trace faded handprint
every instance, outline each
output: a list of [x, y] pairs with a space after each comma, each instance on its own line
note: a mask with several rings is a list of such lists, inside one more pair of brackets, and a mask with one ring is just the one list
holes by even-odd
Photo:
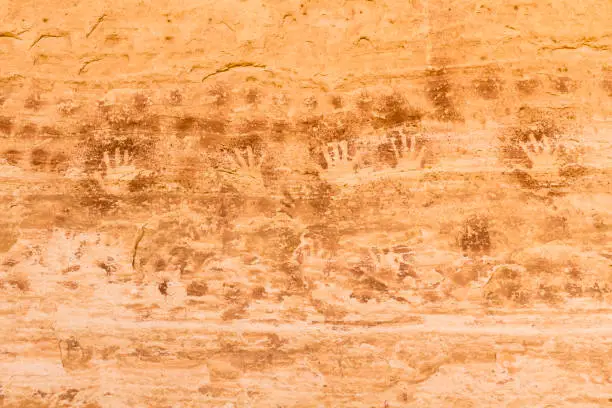
[[104, 175], [99, 171], [95, 173], [95, 178], [103, 189], [108, 193], [112, 195], [119, 195], [127, 190], [129, 183], [142, 173], [133, 165], [133, 159], [127, 150], [123, 150], [123, 155], [118, 147], [114, 153], [114, 157], [112, 161], [108, 152], [104, 152], [102, 163], [105, 169]]
[[93, 351], [92, 347], [83, 347], [75, 337], [71, 337], [64, 340], [59, 340], [59, 345], [62, 364], [64, 368], [71, 370], [86, 368], [92, 357]]
[[300, 236], [300, 243], [293, 253], [292, 260], [302, 267], [314, 268], [320, 271], [322, 271], [331, 259], [331, 253], [325, 248], [321, 241], [316, 239], [312, 234], [305, 232]]
[[203, 214], [201, 209], [193, 208], [187, 200], [183, 200], [181, 203], [173, 207], [173, 211], [160, 216], [157, 220], [151, 221], [157, 226], [154, 228], [159, 228], [159, 224], [161, 217], [172, 215], [178, 219], [176, 225], [171, 222], [172, 233], [167, 225], [166, 228], [170, 235], [182, 236], [182, 242], [189, 245], [194, 245], [201, 248], [214, 248], [218, 241], [220, 235], [226, 226], [224, 219], [217, 214]]
[[411, 135], [410, 144], [407, 143], [407, 135], [401, 130], [399, 130], [401, 145], [400, 150], [392, 140], [391, 143], [397, 163], [395, 169], [402, 171], [416, 171], [421, 170], [426, 150], [424, 146], [417, 150], [416, 135]]
[[282, 196], [280, 199], [280, 207], [277, 213], [281, 213], [285, 214], [291, 218], [293, 218], [298, 215], [297, 206], [297, 201], [291, 192], [287, 190], [282, 190]]
[[337, 184], [346, 185], [359, 183], [365, 171], [361, 170], [356, 172], [355, 167], [359, 163], [361, 156], [361, 152], [357, 151], [352, 158], [349, 158], [347, 140], [337, 142], [329, 142], [322, 150], [327, 167], [321, 171], [321, 176], [328, 182], [332, 184]]
[[410, 267], [409, 263], [412, 252], [408, 247], [400, 246], [380, 249], [376, 248], [369, 248], [368, 251], [369, 262], [373, 269], [374, 276], [383, 277], [387, 274], [390, 279], [396, 279], [401, 280], [410, 275]]
[[[352, 173], [360, 156], [360, 152], [356, 153], [353, 158], [349, 158], [348, 151], [348, 142], [344, 140], [339, 142], [332, 142], [328, 143], [326, 148], [323, 149], [323, 155], [326, 161], [328, 174], [337, 173]], [[331, 154], [329, 153], [331, 148]]]
[[216, 215], [204, 215], [200, 208], [192, 209], [186, 201], [174, 206], [172, 211], [155, 215], [140, 226], [132, 244], [132, 265], [136, 272], [137, 280], [152, 280], [156, 282], [173, 282], [193, 276], [204, 261], [210, 258], [223, 245], [221, 236], [224, 230], [225, 222]]
[[375, 273], [377, 273], [385, 270], [398, 271], [403, 261], [401, 254], [396, 253], [393, 251], [387, 249], [380, 251], [374, 249], [376, 248], [369, 248], [368, 253], [370, 260], [373, 264]]
[[519, 145], [530, 161], [530, 170], [533, 172], [540, 172], [538, 173], [549, 172], [556, 168], [559, 158], [559, 152], [560, 154], [559, 146], [552, 143], [546, 138], [544, 137], [539, 141], [536, 140], [535, 136], [531, 133], [529, 142], [524, 142]]
[[316, 174], [289, 174], [285, 173], [283, 182], [279, 188], [278, 201], [280, 205], [277, 213], [283, 213], [293, 219], [298, 219], [303, 221], [306, 225], [310, 224], [309, 219], [316, 216], [320, 209], [325, 207], [329, 198], [329, 185], [321, 181]]
[[248, 146], [246, 149], [246, 161], [242, 152], [238, 149], [234, 149], [235, 158], [231, 159], [238, 168], [237, 172], [239, 175], [249, 177], [255, 180], [261, 181], [262, 179], [261, 167], [265, 158], [265, 155], [262, 155], [259, 160], [256, 160], [252, 147]]
[[250, 194], [260, 195], [265, 192], [265, 187], [261, 169], [266, 155], [262, 154], [260, 158], [256, 159], [252, 146], [248, 146], [244, 152], [236, 148], [233, 153], [229, 158], [233, 165], [234, 170], [220, 170], [224, 173], [228, 175], [233, 185], [240, 190], [250, 191]]

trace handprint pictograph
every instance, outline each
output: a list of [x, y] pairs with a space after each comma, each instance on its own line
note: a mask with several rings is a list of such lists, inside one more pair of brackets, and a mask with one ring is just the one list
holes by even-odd
[[530, 163], [530, 171], [536, 173], [547, 173], [556, 169], [558, 164], [560, 149], [560, 145], [556, 144], [543, 136], [539, 142], [532, 133], [529, 137], [529, 142], [524, 142], [520, 144], [521, 149], [529, 159]]
[[368, 167], [355, 170], [361, 158], [365, 156], [365, 162], [375, 157], [371, 154], [366, 155], [359, 150], [352, 159], [348, 157], [346, 142], [338, 142], [330, 143], [324, 151], [324, 155], [328, 166], [324, 173], [328, 181], [336, 180], [336, 184], [352, 184], [382, 180], [392, 177], [414, 177], [420, 175], [422, 171], [427, 150], [426, 146], [419, 142], [419, 134], [407, 132], [403, 126], [396, 126], [381, 133], [375, 132], [364, 137], [360, 140], [366, 145], [379, 148], [384, 147], [386, 151], [393, 155], [394, 163], [391, 168], [388, 163], [380, 167]]
[[80, 344], [74, 336], [67, 339], [59, 340], [59, 345], [62, 365], [65, 368], [70, 370], [86, 368], [92, 357], [93, 351], [92, 347], [86, 347]]
[[129, 183], [142, 173], [134, 165], [133, 159], [127, 150], [122, 151], [117, 147], [114, 152], [114, 156], [111, 160], [108, 150], [103, 153], [103, 159], [101, 164], [104, 168], [104, 172], [98, 171], [93, 175], [103, 189], [109, 194], [114, 195], [119, 195], [123, 193], [128, 189]]
[[417, 277], [413, 267], [413, 253], [411, 249], [403, 245], [398, 245], [390, 247], [371, 247], [361, 248], [358, 255], [354, 257], [347, 257], [352, 275], [360, 282], [355, 286], [362, 288], [354, 293], [354, 297], [364, 302], [373, 297], [373, 293], [389, 293], [406, 286], [415, 285]]
[[245, 154], [239, 149], [234, 149], [234, 155], [236, 156], [231, 158], [237, 168], [237, 172], [240, 176], [249, 177], [255, 180], [262, 180], [261, 168], [265, 158], [263, 153], [259, 159], [260, 160], [256, 160], [255, 155], [251, 146], [247, 146]]
[[374, 275], [379, 276], [390, 274], [391, 278], [400, 280], [408, 275], [407, 271], [409, 268], [410, 259], [412, 255], [412, 251], [408, 248], [403, 246], [399, 246], [395, 247], [378, 249], [380, 248], [369, 248], [368, 253], [369, 263], [373, 269]]
[[397, 254], [392, 251], [386, 250], [379, 251], [375, 248], [368, 248], [368, 254], [369, 258], [374, 268], [375, 273], [385, 270], [398, 270], [401, 263], [401, 257]]
[[262, 168], [265, 158], [265, 154], [260, 155], [258, 159], [250, 145], [244, 151], [236, 148], [228, 156], [232, 169], [220, 169], [219, 171], [225, 173], [228, 178], [230, 183], [236, 188], [249, 194], [259, 196], [265, 194], [266, 187], [265, 186], [262, 172]]
[[403, 172], [406, 171], [417, 171], [422, 169], [424, 159], [427, 147], [423, 146], [417, 149], [417, 139], [415, 134], [411, 135], [409, 144], [408, 145], [406, 133], [400, 129], [399, 132], [401, 144], [398, 150], [398, 147], [392, 139], [391, 143], [397, 163], [395, 169]]
[[369, 169], [356, 169], [360, 161], [362, 153], [359, 149], [352, 157], [349, 157], [348, 144], [347, 140], [343, 140], [338, 142], [331, 142], [322, 148], [323, 155], [326, 163], [326, 168], [322, 169], [321, 174], [322, 178], [330, 184], [345, 185], [353, 185], [361, 182], [365, 174], [369, 172]]
[[293, 253], [293, 259], [299, 266], [316, 267], [318, 266], [323, 267], [328, 262], [331, 257], [331, 255], [329, 251], [325, 249], [321, 241], [317, 240], [314, 236], [307, 232], [300, 235], [300, 243]]

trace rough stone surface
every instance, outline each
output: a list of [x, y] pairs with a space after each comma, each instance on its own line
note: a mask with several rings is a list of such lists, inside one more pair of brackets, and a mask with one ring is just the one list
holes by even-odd
[[192, 1], [64, 1], [0, 0], [0, 273], [0, 407], [379, 407], [612, 407], [612, 2], [606, 1], [351, 0], [343, 2], [256, 0]]

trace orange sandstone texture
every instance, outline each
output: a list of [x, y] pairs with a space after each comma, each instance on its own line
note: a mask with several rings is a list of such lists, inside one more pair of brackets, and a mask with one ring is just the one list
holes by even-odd
[[0, 407], [377, 407], [612, 407], [612, 30], [612, 3], [604, 1], [477, 2], [440, 0], [319, 2], [315, 1], [26, 1], [0, 1], [0, 323]]

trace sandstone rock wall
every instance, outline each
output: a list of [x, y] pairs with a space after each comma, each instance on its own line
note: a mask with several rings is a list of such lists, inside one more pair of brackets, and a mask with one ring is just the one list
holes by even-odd
[[604, 1], [368, 1], [141, 1], [105, 2], [0, 0], [0, 283], [0, 407], [602, 407], [611, 405], [612, 198], [611, 193], [612, 3]]

